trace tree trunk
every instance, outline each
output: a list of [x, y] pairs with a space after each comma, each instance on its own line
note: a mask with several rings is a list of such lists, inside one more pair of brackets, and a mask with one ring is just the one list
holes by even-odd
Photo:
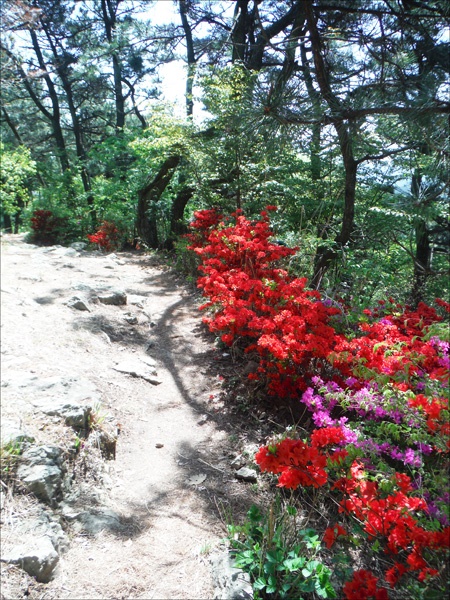
[[5, 213], [2, 214], [3, 220], [3, 225], [6, 233], [12, 233], [12, 220], [10, 215]]
[[244, 63], [245, 57], [246, 42], [248, 22], [248, 6], [249, 0], [237, 0], [235, 8], [235, 24], [231, 33], [232, 47], [232, 62], [234, 63], [238, 61]]
[[21, 198], [17, 198], [17, 203], [18, 209], [14, 216], [14, 234], [18, 234], [20, 229], [20, 225], [22, 224], [22, 214], [24, 207], [25, 209], [25, 204], [23, 200]]
[[188, 228], [184, 221], [184, 211], [189, 201], [193, 196], [195, 189], [190, 187], [186, 187], [179, 192], [174, 200], [171, 208], [170, 227], [169, 235], [166, 240], [159, 245], [167, 250], [172, 250], [174, 247], [174, 243], [178, 237], [182, 236], [188, 232]]
[[30, 32], [33, 48], [37, 57], [39, 65], [44, 74], [43, 77], [46, 83], [52, 107], [52, 112], [50, 116], [50, 119], [58, 151], [58, 156], [62, 169], [63, 173], [70, 172], [70, 165], [61, 124], [61, 118], [60, 107], [57, 92], [50, 76], [40, 48], [37, 36], [35, 31], [31, 29]]
[[186, 102], [186, 113], [188, 118], [192, 118], [193, 114], [193, 87], [196, 68], [196, 61], [194, 49], [194, 45], [191, 27], [187, 18], [187, 5], [186, 0], [179, 0], [179, 10], [183, 28], [185, 35], [187, 54], [187, 61], [188, 69], [186, 83], [186, 92], [185, 96]]
[[154, 249], [158, 248], [159, 244], [156, 215], [152, 214], [152, 208], [156, 208], [156, 205], [171, 179], [175, 171], [181, 160], [181, 155], [173, 155], [168, 157], [160, 168], [154, 179], [138, 192], [138, 203], [136, 224], [136, 228], [139, 236], [143, 243]]
[[430, 273], [431, 246], [427, 226], [425, 221], [421, 219], [418, 219], [415, 226], [416, 250], [414, 265], [414, 275], [413, 286], [411, 292], [411, 304], [415, 307], [423, 300], [424, 296], [425, 286]]
[[91, 185], [89, 173], [86, 168], [87, 154], [84, 147], [82, 130], [75, 106], [71, 82], [64, 62], [58, 54], [57, 49], [51, 37], [49, 30], [45, 23], [42, 25], [45, 32], [55, 59], [56, 69], [66, 95], [67, 103], [71, 117], [72, 124], [72, 128], [75, 140], [76, 153], [80, 163], [80, 173], [84, 191], [87, 195], [87, 202], [90, 208], [91, 226], [95, 229], [97, 222], [97, 218], [94, 206], [94, 199], [91, 193]]
[[338, 254], [338, 248], [344, 247], [350, 240], [354, 225], [354, 216], [357, 176], [358, 161], [355, 160], [353, 152], [353, 141], [350, 129], [343, 118], [344, 108], [340, 100], [332, 90], [329, 78], [329, 69], [325, 62], [322, 52], [320, 37], [314, 15], [312, 2], [309, 0], [304, 2], [304, 6], [309, 32], [317, 80], [322, 96], [327, 103], [333, 116], [333, 125], [337, 134], [345, 172], [344, 210], [343, 211], [341, 229], [335, 239], [335, 248], [318, 248], [315, 264], [314, 274], [311, 283], [316, 289], [320, 287], [325, 274]]
[[[413, 307], [417, 307], [418, 303], [424, 299], [425, 286], [430, 273], [431, 253], [431, 247], [428, 228], [425, 219], [417, 216], [414, 226], [414, 230], [416, 245], [416, 250], [414, 260], [414, 275], [410, 303]], [[411, 186], [411, 193], [414, 198], [419, 204], [421, 196], [422, 175], [418, 169], [412, 177]], [[423, 154], [427, 153], [424, 150]]]
[[[112, 59], [114, 87], [116, 122], [115, 127], [117, 133], [121, 133], [125, 123], [125, 103], [122, 84], [122, 66], [116, 50], [112, 49], [111, 51]], [[111, 0], [101, 0], [101, 6], [106, 35], [110, 47], [113, 48], [115, 27], [116, 27], [116, 9], [111, 2]]]

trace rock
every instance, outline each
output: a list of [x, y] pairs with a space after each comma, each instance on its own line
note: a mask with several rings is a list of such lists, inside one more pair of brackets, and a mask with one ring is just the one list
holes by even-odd
[[156, 367], [157, 363], [156, 362], [153, 358], [146, 356], [142, 356], [138, 359], [147, 365], [151, 367]]
[[90, 285], [83, 283], [79, 282], [72, 287], [72, 289], [79, 291], [81, 291], [91, 293], [95, 293], [95, 292], [94, 288]]
[[243, 467], [236, 471], [235, 476], [237, 479], [249, 482], [255, 483], [257, 480], [257, 475], [255, 471], [254, 470], [247, 467]]
[[68, 307], [83, 311], [87, 311], [90, 312], [90, 310], [88, 306], [87, 300], [84, 299], [78, 296], [73, 296], [69, 299], [65, 303]]
[[16, 540], [20, 540], [20, 545], [27, 548], [34, 547], [34, 539], [45, 537], [49, 538], [54, 548], [59, 554], [67, 550], [69, 546], [69, 540], [61, 525], [62, 518], [51, 510], [40, 505], [39, 514], [35, 517], [24, 515], [15, 525]]
[[30, 448], [24, 452], [21, 458], [21, 463], [17, 470], [17, 476], [26, 487], [29, 492], [34, 494], [38, 498], [54, 507], [62, 496], [63, 471], [62, 466], [62, 449], [58, 447], [48, 446], [37, 446]]
[[65, 533], [60, 523], [61, 518], [56, 515], [51, 511], [43, 510], [41, 514], [32, 524], [31, 528], [34, 535], [44, 535], [49, 538], [53, 546], [58, 553], [59, 554], [68, 550], [69, 546], [69, 538]]
[[102, 292], [98, 295], [98, 299], [101, 303], [109, 305], [127, 305], [127, 297], [126, 293], [122, 290], [114, 289], [109, 289], [111, 290]]
[[71, 247], [69, 248], [65, 248], [60, 246], [54, 246], [47, 250], [53, 252], [55, 256], [60, 257], [74, 257], [79, 256], [79, 254], [76, 249], [75, 249]]
[[207, 478], [207, 474], [201, 473], [192, 476], [185, 481], [189, 485], [195, 485], [193, 486], [199, 485], [204, 482]]
[[100, 397], [96, 388], [90, 381], [81, 377], [69, 376], [56, 376], [45, 378], [36, 377], [36, 376], [24, 379], [22, 374], [22, 384], [18, 387], [27, 389], [33, 396], [32, 403], [39, 408], [42, 404], [47, 405], [51, 398], [55, 399], [55, 403], [69, 403], [78, 404], [80, 401], [88, 399], [94, 404], [100, 401]]
[[117, 364], [117, 365], [112, 367], [114, 370], [131, 375], [131, 376], [136, 377], [142, 378], [154, 385], [158, 385], [162, 382], [154, 378], [157, 374], [155, 370], [144, 365], [140, 362], [135, 360], [128, 360]]
[[80, 251], [85, 249], [87, 247], [87, 243], [83, 242], [75, 242], [71, 244], [70, 243], [70, 248], [77, 250], [75, 251]]
[[210, 558], [212, 573], [212, 577], [214, 585], [214, 600], [249, 600], [253, 599], [253, 592], [249, 575], [241, 570], [233, 566], [233, 559], [228, 552], [218, 555], [212, 555]]
[[232, 467], [238, 469], [242, 468], [246, 463], [246, 459], [242, 456], [244, 455], [240, 454], [234, 458], [230, 463]]
[[89, 511], [82, 511], [74, 518], [79, 524], [79, 528], [90, 534], [95, 535], [106, 529], [110, 531], [119, 531], [124, 528], [120, 521], [120, 516], [112, 510], [106, 509], [97, 509]]
[[45, 536], [34, 540], [33, 547], [27, 548], [24, 546], [17, 546], [12, 549], [9, 554], [3, 554], [1, 560], [6, 563], [18, 565], [31, 576], [35, 577], [38, 582], [48, 583], [53, 577], [55, 569], [59, 561], [59, 557], [52, 543], [48, 537]]
[[59, 245], [52, 245], [54, 246], [49, 246], [41, 250], [42, 253], [51, 253], [63, 247]]
[[92, 405], [84, 405], [68, 402], [62, 402], [58, 403], [52, 402], [38, 404], [38, 407], [41, 411], [50, 416], [57, 416], [63, 418], [65, 421], [66, 425], [79, 429], [89, 429], [89, 420], [92, 409]]
[[34, 446], [25, 451], [22, 456], [22, 461], [30, 466], [41, 465], [61, 465], [63, 461], [63, 451], [60, 447], [47, 445], [41, 446]]
[[130, 313], [126, 313], [123, 317], [126, 322], [130, 324], [137, 324], [138, 322], [138, 318]]

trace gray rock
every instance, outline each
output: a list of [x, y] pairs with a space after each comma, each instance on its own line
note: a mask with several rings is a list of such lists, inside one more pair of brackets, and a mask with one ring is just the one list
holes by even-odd
[[148, 356], [140, 356], [139, 359], [141, 361], [150, 367], [156, 367], [157, 363], [154, 359]]
[[40, 465], [30, 466], [26, 465], [22, 465], [18, 467], [17, 476], [26, 487], [28, 491], [33, 494], [42, 501], [46, 502], [52, 506], [56, 505], [61, 496], [62, 472], [60, 468], [56, 466]]
[[114, 370], [131, 375], [131, 376], [141, 378], [145, 380], [154, 385], [158, 385], [162, 382], [154, 378], [157, 374], [155, 370], [150, 367], [145, 365], [141, 362], [137, 360], [128, 360], [117, 364], [117, 365], [112, 367]]
[[[88, 400], [93, 404], [100, 401], [100, 397], [96, 388], [90, 381], [81, 377], [69, 376], [56, 376], [44, 378], [33, 376], [25, 379], [22, 372], [22, 379], [17, 382], [19, 388], [24, 389], [23, 392], [32, 395], [32, 403], [39, 408], [41, 404], [48, 405], [50, 399], [54, 399], [54, 403], [69, 403], [77, 404], [81, 401]], [[15, 377], [10, 385], [15, 383]]]
[[236, 471], [235, 476], [237, 479], [249, 482], [255, 483], [257, 480], [257, 475], [255, 471], [247, 467], [243, 467]]
[[30, 466], [41, 465], [61, 465], [63, 461], [63, 451], [60, 447], [47, 445], [41, 446], [34, 446], [25, 451], [22, 456], [22, 462]]
[[59, 556], [49, 538], [45, 536], [40, 538], [35, 539], [32, 547], [28, 548], [24, 546], [16, 546], [8, 554], [4, 554], [1, 559], [4, 562], [17, 565], [30, 575], [36, 578], [37, 582], [48, 583], [53, 578], [54, 572], [59, 560]]
[[54, 246], [47, 250], [52, 252], [54, 256], [59, 257], [74, 257], [79, 256], [79, 253], [73, 248], [69, 248], [58, 246]]
[[35, 535], [40, 533], [40, 532], [51, 540], [52, 544], [57, 552], [60, 554], [68, 550], [69, 546], [69, 539], [59, 522], [60, 518], [52, 512], [47, 512], [43, 511], [40, 516], [36, 521], [33, 528]]
[[38, 498], [54, 507], [62, 496], [63, 473], [62, 462], [62, 452], [61, 448], [50, 446], [36, 446], [30, 448], [24, 452], [21, 458], [21, 463], [17, 470], [17, 477], [25, 486], [29, 492], [33, 494]]
[[138, 318], [130, 313], [128, 313], [123, 316], [123, 317], [126, 322], [130, 324], [137, 324], [138, 322]]
[[233, 566], [233, 559], [228, 552], [217, 555], [210, 556], [213, 584], [214, 582], [214, 600], [249, 600], [253, 599], [253, 592], [249, 575], [241, 570]]
[[81, 529], [92, 535], [95, 535], [105, 530], [114, 531], [119, 531], [123, 529], [123, 526], [120, 521], [120, 516], [112, 510], [106, 509], [97, 509], [89, 511], [83, 511], [76, 515], [75, 519], [79, 524], [80, 529]]
[[70, 243], [70, 248], [72, 248], [76, 250], [76, 251], [80, 251], [85, 249], [87, 245], [87, 243], [83, 242], [75, 242], [71, 244]]
[[109, 305], [127, 305], [127, 297], [126, 293], [122, 290], [116, 289], [109, 289], [111, 290], [101, 292], [98, 296], [98, 299], [101, 303]]
[[90, 285], [80, 282], [76, 284], [75, 284], [72, 289], [79, 291], [94, 293], [95, 291], [95, 289]]
[[55, 245], [53, 246], [49, 246], [41, 250], [42, 253], [49, 253], [54, 252], [58, 249], [63, 248], [59, 245]]
[[242, 454], [240, 454], [234, 458], [231, 462], [230, 465], [236, 469], [239, 469], [246, 465], [246, 459], [244, 458]]
[[57, 416], [63, 418], [65, 421], [66, 425], [79, 429], [89, 429], [89, 420], [92, 409], [92, 405], [82, 405], [77, 403], [67, 402], [45, 402], [37, 405], [41, 411], [50, 416]]
[[64, 303], [70, 308], [73, 308], [78, 310], [91, 312], [88, 306], [87, 300], [84, 299], [78, 296], [73, 296]]
[[21, 545], [27, 547], [34, 547], [34, 538], [48, 537], [59, 554], [67, 550], [69, 546], [69, 540], [61, 525], [62, 518], [51, 510], [40, 505], [39, 509], [39, 513], [35, 518], [25, 515], [15, 524], [16, 540], [20, 540]]

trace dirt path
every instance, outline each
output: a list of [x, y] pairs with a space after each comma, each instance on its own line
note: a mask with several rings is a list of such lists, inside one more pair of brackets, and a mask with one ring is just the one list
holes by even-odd
[[[230, 462], [237, 451], [224, 426], [220, 399], [221, 380], [210, 368], [218, 356], [209, 336], [205, 335], [194, 294], [173, 274], [144, 254], [120, 253], [112, 257], [95, 253], [71, 252], [63, 248], [40, 248], [26, 244], [20, 236], [2, 237], [2, 370], [6, 381], [2, 396], [2, 419], [15, 421], [35, 438], [35, 444], [56, 443], [69, 435], [58, 419], [38, 412], [23, 382], [66, 376], [95, 385], [96, 416], [106, 427], [119, 429], [115, 461], [99, 461], [87, 443], [81, 450], [87, 471], [81, 474], [80, 457], [75, 467], [73, 489], [79, 493], [70, 510], [100, 507], [120, 515], [120, 528], [106, 527], [95, 535], [66, 523], [69, 549], [62, 555], [54, 580], [47, 584], [34, 584], [13, 566], [4, 571], [4, 598], [88, 599], [103, 598], [213, 598], [209, 563], [205, 555], [218, 544], [224, 532], [219, 507], [248, 504], [249, 485], [235, 480]], [[64, 303], [75, 294], [85, 294], [104, 285], [124, 289], [129, 301], [124, 307], [89, 302], [90, 312], [73, 309]], [[157, 385], [113, 369], [125, 361], [155, 361]], [[32, 503], [21, 509], [12, 505], [3, 521], [3, 546], [17, 542], [18, 524], [26, 511], [34, 512]]]

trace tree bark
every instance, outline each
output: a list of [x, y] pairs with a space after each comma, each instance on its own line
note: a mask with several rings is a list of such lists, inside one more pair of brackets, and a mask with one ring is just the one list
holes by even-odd
[[[122, 132], [125, 122], [125, 102], [122, 85], [122, 66], [116, 50], [111, 50], [113, 71], [114, 89], [115, 102], [116, 122], [115, 126], [117, 134]], [[116, 21], [116, 10], [120, 0], [117, 3], [115, 9], [111, 0], [101, 0], [101, 6], [106, 35], [110, 47], [113, 46]]]
[[248, 6], [249, 0], [237, 0], [235, 10], [235, 24], [233, 28], [231, 36], [232, 44], [232, 62], [234, 63], [239, 61], [244, 63], [245, 59], [245, 56], [248, 21]]
[[[34, 51], [37, 57], [40, 68], [43, 73], [43, 77], [46, 83], [52, 107], [52, 113], [50, 113], [50, 119], [54, 136], [58, 150], [58, 155], [63, 173], [70, 171], [70, 165], [64, 137], [61, 124], [61, 114], [58, 96], [52, 80], [48, 72], [46, 64], [43, 57], [36, 33], [33, 29], [30, 29], [30, 34]], [[39, 107], [40, 102], [37, 106]]]
[[193, 118], [193, 87], [196, 68], [196, 62], [192, 30], [187, 17], [187, 9], [188, 11], [186, 0], [179, 0], [179, 10], [186, 41], [187, 55], [187, 61], [188, 69], [186, 83], [186, 91], [185, 95], [186, 105], [186, 113], [188, 118]]
[[333, 93], [329, 77], [329, 71], [322, 53], [320, 37], [313, 11], [312, 0], [308, 0], [303, 3], [309, 31], [317, 81], [320, 89], [321, 94], [329, 107], [334, 118], [333, 124], [337, 134], [345, 172], [344, 211], [343, 211], [341, 229], [334, 241], [335, 248], [324, 247], [318, 248], [315, 263], [314, 273], [311, 283], [316, 289], [320, 287], [325, 274], [337, 256], [337, 249], [345, 246], [350, 240], [354, 225], [354, 217], [357, 175], [358, 161], [355, 160], [353, 152], [353, 141], [350, 129], [343, 116], [344, 109], [338, 97]]
[[155, 177], [143, 188], [138, 193], [138, 202], [136, 228], [139, 236], [143, 243], [154, 249], [159, 248], [159, 242], [156, 217], [152, 212], [171, 179], [181, 160], [181, 155], [171, 155], [166, 159]]

